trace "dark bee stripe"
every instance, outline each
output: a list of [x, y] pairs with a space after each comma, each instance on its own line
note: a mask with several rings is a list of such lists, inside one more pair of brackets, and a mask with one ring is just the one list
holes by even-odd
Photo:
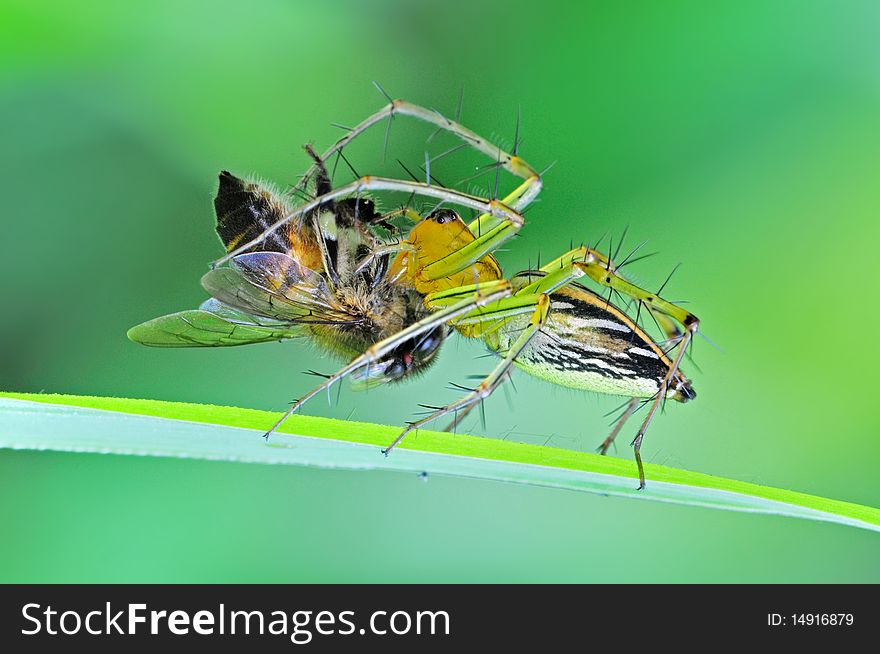
[[[271, 225], [282, 219], [288, 211], [286, 204], [273, 193], [257, 184], [237, 177], [226, 171], [221, 171], [219, 178], [219, 187], [214, 203], [217, 220], [216, 230], [227, 250], [230, 251], [238, 245], [249, 241], [256, 237]], [[289, 252], [291, 245], [285, 229], [279, 229], [272, 233], [262, 242], [252, 247], [249, 251], [266, 251]]]

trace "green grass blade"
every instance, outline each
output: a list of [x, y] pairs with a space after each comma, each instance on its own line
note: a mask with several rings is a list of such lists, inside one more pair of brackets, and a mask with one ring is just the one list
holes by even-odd
[[478, 437], [421, 431], [411, 436], [387, 458], [378, 451], [400, 432], [396, 427], [295, 415], [267, 442], [261, 437], [264, 430], [273, 424], [278, 414], [258, 410], [146, 400], [77, 396], [0, 393], [0, 448], [88, 452], [237, 461], [255, 463], [304, 465], [329, 468], [390, 470], [469, 477], [553, 487], [705, 507], [789, 516], [836, 523], [880, 531], [880, 509], [657, 465], [646, 465], [648, 489], [636, 491], [636, 467], [632, 461], [569, 450]]

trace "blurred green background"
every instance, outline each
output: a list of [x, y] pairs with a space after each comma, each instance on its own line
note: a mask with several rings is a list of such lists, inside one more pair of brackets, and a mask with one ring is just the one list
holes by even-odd
[[[66, 3], [4, 0], [0, 22], [0, 188], [3, 222], [0, 267], [0, 389], [196, 401], [279, 410], [314, 383], [304, 369], [333, 370], [336, 364], [298, 342], [225, 350], [165, 351], [140, 347], [124, 338], [127, 327], [158, 314], [196, 306], [204, 297], [197, 280], [221, 250], [212, 229], [211, 199], [221, 167], [290, 184], [308, 166], [300, 145], [326, 147], [341, 134], [330, 122], [353, 124], [384, 104], [370, 80], [379, 80], [391, 94], [452, 113], [464, 88], [463, 123], [509, 146], [522, 107], [522, 154], [540, 169], [556, 160], [521, 236], [499, 257], [509, 273], [576, 243], [629, 227], [630, 242], [660, 253], [628, 269], [647, 285], [659, 285], [676, 262], [684, 263], [665, 291], [672, 300], [687, 300], [720, 352], [701, 339], [696, 344], [695, 403], [668, 407], [646, 436], [646, 460], [878, 506], [879, 421], [876, 406], [877, 245], [880, 234], [880, 5], [874, 2], [586, 3], [428, 2]], [[836, 526], [460, 479], [431, 478], [426, 485], [406, 475], [91, 455], [4, 451], [0, 453], [0, 581], [41, 581], [583, 581], [880, 582], [877, 534]], [[607, 433], [609, 412], [620, 400], [557, 389], [517, 373], [515, 390], [487, 402], [485, 430], [476, 416], [464, 427], [472, 432], [591, 451]], [[418, 404], [450, 400], [446, 382], [489, 370], [480, 343], [450, 342], [432, 373], [404, 386], [358, 394], [345, 387], [336, 406], [315, 401], [307, 412], [393, 424], [410, 419]], [[382, 127], [351, 152], [359, 172], [400, 174], [395, 157], [418, 165], [429, 129], [403, 118], [395, 121], [387, 164], [382, 161]], [[452, 156], [432, 171], [449, 184], [468, 175], [474, 162]], [[617, 455], [632, 457], [624, 438]]]

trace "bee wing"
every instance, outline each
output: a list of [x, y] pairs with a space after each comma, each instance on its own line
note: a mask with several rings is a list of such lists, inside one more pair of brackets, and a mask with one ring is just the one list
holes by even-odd
[[224, 305], [214, 298], [202, 304], [198, 310], [189, 310], [158, 317], [131, 328], [127, 334], [131, 340], [148, 346], [165, 347], [232, 346], [282, 340], [300, 335], [300, 327], [279, 321], [262, 319]]
[[328, 323], [351, 322], [357, 319], [334, 299], [321, 275], [304, 266], [287, 254], [267, 251], [243, 254], [233, 258], [230, 267], [215, 269], [204, 275], [201, 281], [203, 287], [215, 298], [224, 304], [251, 314], [289, 323]]

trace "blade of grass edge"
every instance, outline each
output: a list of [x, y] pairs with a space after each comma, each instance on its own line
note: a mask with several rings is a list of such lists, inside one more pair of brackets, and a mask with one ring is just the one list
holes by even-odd
[[268, 444], [257, 436], [277, 418], [277, 414], [252, 409], [120, 398], [40, 394], [0, 393], [0, 448], [43, 449], [214, 459], [357, 469], [378, 469], [464, 476], [562, 488], [698, 506], [790, 516], [837, 523], [880, 531], [880, 509], [658, 465], [645, 465], [649, 483], [647, 491], [635, 491], [635, 466], [631, 461], [571, 450], [470, 436], [421, 431], [403, 443], [400, 451], [387, 458], [380, 456], [377, 447], [385, 445], [399, 432], [396, 427], [295, 415]]

